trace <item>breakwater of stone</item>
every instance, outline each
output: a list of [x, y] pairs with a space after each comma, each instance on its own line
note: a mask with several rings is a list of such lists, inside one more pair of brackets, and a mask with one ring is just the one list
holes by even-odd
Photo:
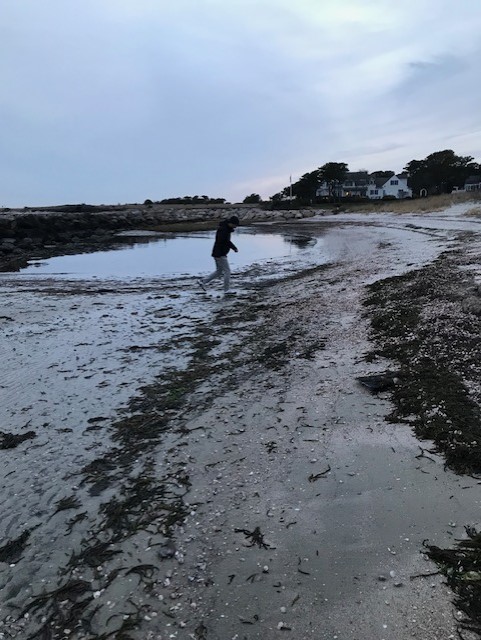
[[271, 211], [249, 205], [186, 206], [182, 205], [125, 205], [111, 206], [68, 205], [61, 207], [30, 209], [9, 209], [0, 210], [0, 268], [5, 269], [15, 268], [31, 255], [43, 257], [55, 255], [59, 253], [71, 253], [95, 250], [115, 242], [115, 235], [121, 231], [137, 229], [160, 228], [164, 225], [174, 226], [178, 223], [190, 223], [213, 222], [236, 214], [244, 225], [252, 222], [297, 219], [313, 216], [316, 212], [311, 210]]

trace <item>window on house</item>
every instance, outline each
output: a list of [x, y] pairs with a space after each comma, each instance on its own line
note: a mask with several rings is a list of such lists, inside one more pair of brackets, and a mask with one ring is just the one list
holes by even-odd
[[399, 183], [399, 181], [397, 180], [391, 180], [390, 183], [392, 185], [398, 185]]

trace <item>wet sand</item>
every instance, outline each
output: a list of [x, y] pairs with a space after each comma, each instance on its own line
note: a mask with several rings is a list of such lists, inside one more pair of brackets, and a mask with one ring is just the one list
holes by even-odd
[[370, 348], [369, 320], [362, 305], [366, 284], [431, 263], [445, 249], [467, 250], [460, 233], [468, 226], [477, 234], [477, 223], [443, 215], [413, 220], [397, 217], [344, 216], [296, 223], [300, 231], [322, 236], [329, 251], [327, 264], [302, 269], [273, 262], [235, 274], [239, 297], [227, 301], [199, 293], [192, 277], [108, 283], [49, 280], [2, 281], [2, 361], [2, 431], [13, 435], [33, 431], [36, 436], [0, 453], [3, 479], [1, 565], [2, 638], [169, 638], [244, 639], [304, 638], [443, 639], [456, 636], [456, 611], [441, 577], [410, 578], [437, 570], [423, 555], [423, 539], [444, 546], [463, 534], [463, 526], [479, 520], [479, 481], [447, 471], [440, 455], [419, 456], [431, 444], [415, 439], [407, 425], [385, 422], [392, 409], [389, 393], [372, 396], [355, 378], [389, 368], [391, 362], [365, 360]]

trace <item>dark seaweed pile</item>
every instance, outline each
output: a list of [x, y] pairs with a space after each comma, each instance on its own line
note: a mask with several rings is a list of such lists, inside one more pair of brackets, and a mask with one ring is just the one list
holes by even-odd
[[447, 253], [428, 266], [401, 276], [381, 281], [369, 286], [365, 304], [369, 311], [374, 342], [379, 346], [366, 357], [372, 360], [381, 355], [399, 365], [399, 380], [391, 392], [395, 408], [390, 418], [395, 422], [405, 421], [413, 425], [417, 437], [433, 440], [438, 450], [444, 454], [448, 466], [458, 473], [481, 473], [481, 415], [479, 391], [481, 384], [481, 318], [474, 313], [467, 311], [463, 303], [467, 295], [477, 294], [472, 275], [460, 269], [463, 260], [457, 253]]
[[[376, 348], [366, 356], [373, 361], [379, 356], [388, 358], [400, 369], [391, 393], [395, 408], [388, 420], [411, 424], [418, 438], [433, 440], [437, 451], [444, 455], [447, 466], [459, 474], [481, 474], [481, 339], [480, 294], [471, 273], [463, 268], [469, 264], [469, 258], [458, 252], [448, 252], [427, 267], [369, 285], [365, 304], [371, 321], [372, 335]], [[481, 535], [474, 527], [466, 526], [467, 539], [458, 542], [454, 549], [443, 549], [427, 544], [428, 555], [440, 567], [455, 595], [454, 605], [465, 615], [459, 623], [458, 635], [461, 639], [463, 630], [481, 635]]]
[[448, 584], [456, 594], [454, 605], [463, 613], [466, 618], [459, 623], [462, 629], [473, 631], [481, 636], [481, 533], [472, 527], [466, 527], [467, 539], [459, 541], [454, 549], [442, 549], [435, 546], [427, 545], [428, 555], [433, 561], [437, 563], [441, 570], [446, 575]]
[[33, 431], [29, 431], [22, 434], [16, 434], [0, 431], [0, 449], [11, 449], [15, 448], [24, 441], [32, 439], [36, 437], [36, 433]]

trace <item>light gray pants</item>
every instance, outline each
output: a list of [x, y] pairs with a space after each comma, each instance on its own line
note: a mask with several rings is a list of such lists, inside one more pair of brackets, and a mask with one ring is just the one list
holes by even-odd
[[206, 284], [212, 280], [219, 277], [219, 278], [223, 276], [223, 286], [224, 292], [228, 292], [230, 285], [230, 267], [228, 261], [227, 256], [220, 257], [214, 258], [216, 265], [216, 271], [215, 271], [205, 278], [203, 279], [203, 283]]

